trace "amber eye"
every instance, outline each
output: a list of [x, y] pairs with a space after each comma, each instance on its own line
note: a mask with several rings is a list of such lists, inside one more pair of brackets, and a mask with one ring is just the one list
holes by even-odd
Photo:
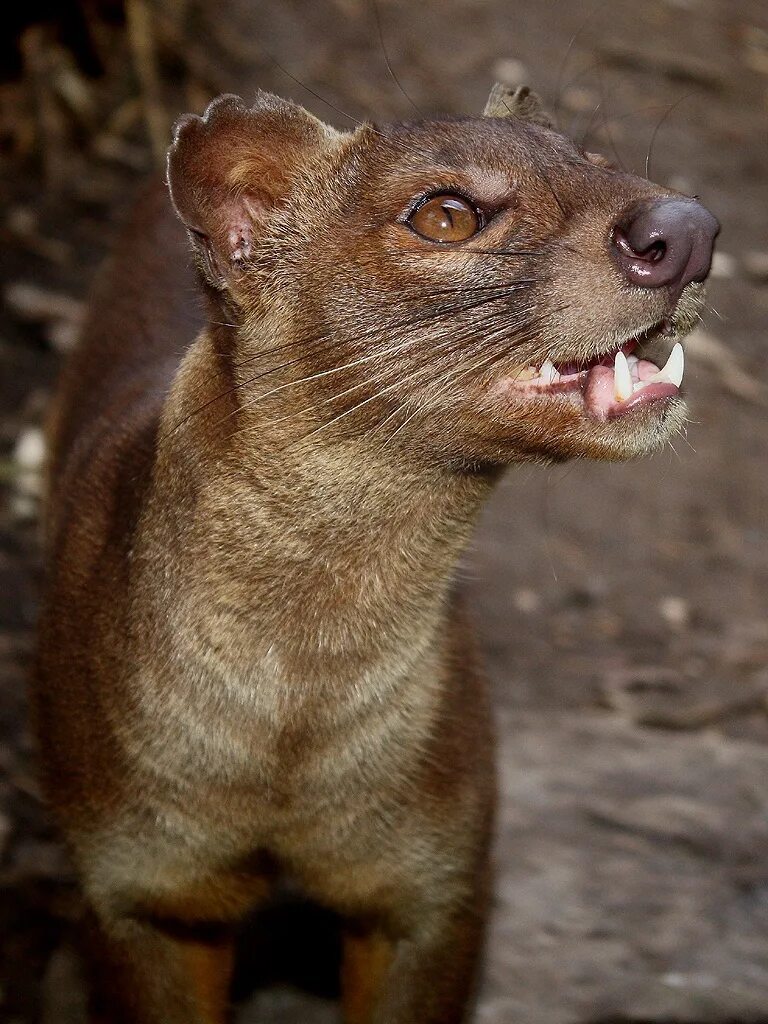
[[421, 236], [432, 241], [451, 243], [461, 242], [471, 237], [479, 231], [482, 226], [480, 215], [467, 200], [457, 195], [442, 194], [430, 198], [417, 207], [408, 220], [412, 228]]

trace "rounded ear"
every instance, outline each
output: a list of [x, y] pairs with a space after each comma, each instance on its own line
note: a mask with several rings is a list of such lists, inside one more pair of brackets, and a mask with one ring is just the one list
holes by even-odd
[[211, 102], [202, 116], [186, 115], [177, 122], [167, 161], [167, 180], [173, 205], [192, 239], [201, 267], [210, 283], [221, 290], [232, 285], [241, 274], [254, 243], [272, 211], [286, 200], [301, 166], [336, 133], [296, 104], [262, 91], [249, 109], [238, 96], [223, 95]]
[[494, 84], [483, 112], [483, 116], [492, 117], [515, 117], [550, 128], [555, 128], [554, 119], [545, 111], [540, 97], [527, 86], [519, 86], [513, 89], [498, 82]]

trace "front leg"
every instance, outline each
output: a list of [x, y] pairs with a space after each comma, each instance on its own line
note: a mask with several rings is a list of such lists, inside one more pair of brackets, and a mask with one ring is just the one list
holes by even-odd
[[450, 641], [458, 647], [451, 674], [445, 678], [445, 699], [430, 738], [423, 743], [419, 767], [409, 778], [409, 807], [391, 806], [380, 817], [384, 820], [401, 820], [401, 828], [386, 835], [386, 852], [376, 865], [359, 866], [354, 877], [377, 879], [378, 885], [369, 895], [369, 906], [379, 908], [367, 915], [367, 934], [349, 930], [345, 937], [342, 988], [346, 1024], [461, 1024], [468, 1020], [477, 983], [490, 900], [490, 846], [495, 807], [494, 745], [486, 687], [461, 641], [464, 635], [460, 621], [455, 622]]
[[129, 917], [100, 924], [92, 922], [89, 928], [90, 964], [92, 970], [90, 1016], [91, 1024], [224, 1024], [228, 1017], [229, 991], [234, 949], [233, 933], [222, 925], [193, 926], [165, 921], [153, 922]]
[[423, 905], [410, 933], [396, 939], [386, 934], [385, 926], [375, 926], [364, 932], [351, 928], [345, 933], [342, 984], [345, 1024], [459, 1024], [467, 1020], [478, 978], [478, 970], [483, 944], [487, 912], [486, 875], [484, 871], [467, 897], [456, 900], [455, 904]]
[[[229, 1018], [229, 991], [234, 958], [235, 935], [239, 922], [269, 896], [272, 880], [248, 860], [227, 869], [192, 871], [186, 860], [155, 857], [153, 876], [139, 854], [152, 844], [148, 840], [131, 850], [134, 859], [113, 857], [126, 876], [126, 864], [135, 866], [135, 885], [129, 891], [114, 885], [107, 893], [91, 884], [90, 891], [102, 896], [94, 902], [86, 929], [88, 960], [91, 966], [91, 1024], [224, 1024]], [[106, 877], [105, 862], [112, 847], [108, 847], [99, 862], [98, 879]]]
[[456, 801], [451, 808], [444, 804], [439, 819], [433, 819], [430, 829], [424, 816], [420, 820], [420, 843], [400, 833], [395, 844], [398, 864], [387, 858], [387, 866], [358, 866], [356, 877], [376, 877], [384, 884], [370, 901], [380, 909], [367, 913], [361, 922], [347, 924], [344, 933], [342, 973], [342, 999], [345, 1024], [461, 1024], [468, 1021], [477, 986], [490, 900], [490, 844], [494, 797], [492, 785], [481, 785], [461, 811]]

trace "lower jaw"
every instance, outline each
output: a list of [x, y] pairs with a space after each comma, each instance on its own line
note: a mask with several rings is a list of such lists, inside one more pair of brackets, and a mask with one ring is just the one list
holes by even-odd
[[644, 402], [634, 401], [623, 415], [597, 418], [585, 412], [582, 398], [568, 395], [546, 401], [508, 404], [495, 403], [491, 418], [495, 423], [494, 442], [498, 442], [498, 463], [503, 464], [532, 461], [555, 462], [584, 458], [600, 461], [623, 461], [649, 455], [659, 450], [687, 420], [686, 402], [677, 394], [649, 394]]
[[[587, 458], [602, 461], [620, 461], [650, 454], [658, 450], [684, 424], [687, 414], [686, 404], [676, 386], [668, 383], [651, 383], [622, 402], [593, 411], [589, 406], [586, 381], [574, 384], [557, 384], [548, 389], [524, 389], [508, 379], [497, 382], [485, 395], [479, 410], [482, 416], [490, 418], [481, 434], [493, 437], [489, 450], [490, 459], [503, 464], [518, 461], [562, 461], [574, 458]], [[490, 454], [496, 441], [499, 450]]]

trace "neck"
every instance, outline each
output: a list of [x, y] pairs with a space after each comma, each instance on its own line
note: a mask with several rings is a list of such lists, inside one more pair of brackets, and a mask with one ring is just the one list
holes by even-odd
[[306, 654], [323, 651], [322, 664], [339, 672], [339, 662], [369, 663], [404, 645], [423, 646], [440, 628], [454, 571], [492, 481], [488, 478], [456, 473], [436, 465], [416, 464], [396, 445], [382, 447], [381, 437], [365, 434], [347, 438], [320, 431], [303, 440], [290, 436], [283, 419], [276, 426], [272, 407], [235, 399], [237, 392], [218, 403], [210, 400], [232, 386], [221, 371], [215, 338], [200, 337], [179, 375], [166, 411], [165, 424], [184, 421], [192, 407], [205, 409], [177, 431], [162, 430], [165, 439], [159, 454], [155, 510], [164, 527], [157, 531], [158, 552], [173, 560], [180, 594], [198, 593], [201, 609], [245, 633], [250, 648], [273, 649], [276, 637], [283, 656], [306, 662]]

